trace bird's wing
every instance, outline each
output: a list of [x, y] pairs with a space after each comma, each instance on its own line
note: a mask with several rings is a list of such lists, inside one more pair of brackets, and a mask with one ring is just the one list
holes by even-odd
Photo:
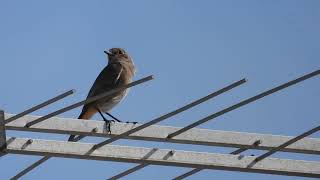
[[119, 79], [123, 70], [123, 68], [121, 64], [119, 63], [110, 63], [112, 64], [108, 64], [101, 72], [96, 79], [90, 90], [88, 94], [88, 97], [90, 97], [98, 95], [114, 88], [117, 87], [118, 83], [119, 83]]

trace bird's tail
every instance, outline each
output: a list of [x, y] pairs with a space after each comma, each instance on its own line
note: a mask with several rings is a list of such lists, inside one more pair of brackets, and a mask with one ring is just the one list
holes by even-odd
[[[83, 136], [79, 136], [76, 138], [76, 135], [70, 135], [69, 139], [67, 140], [73, 142], [80, 140], [79, 137], [81, 137], [82, 140]], [[82, 111], [78, 118], [78, 119], [82, 119], [85, 113], [86, 112]], [[79, 140], [76, 140], [77, 139]]]
[[74, 140], [76, 136], [77, 135], [70, 135], [68, 141], [74, 142], [76, 140]]
[[[82, 110], [80, 115], [79, 115], [78, 119], [87, 119], [87, 120], [91, 118], [97, 111], [95, 107], [94, 109], [94, 106], [84, 106]], [[75, 135], [71, 135], [68, 140], [68, 141], [72, 141], [75, 142], [80, 140], [86, 136], [81, 135], [77, 136]]]

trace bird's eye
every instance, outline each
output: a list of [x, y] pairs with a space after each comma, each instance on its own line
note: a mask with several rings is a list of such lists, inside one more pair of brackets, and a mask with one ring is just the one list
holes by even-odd
[[119, 49], [119, 54], [124, 54], [124, 52], [120, 50]]

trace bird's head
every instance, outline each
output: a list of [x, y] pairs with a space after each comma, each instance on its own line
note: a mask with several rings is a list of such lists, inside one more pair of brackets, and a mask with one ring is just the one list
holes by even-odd
[[126, 61], [130, 60], [131, 62], [131, 58], [130, 57], [124, 49], [120, 48], [112, 48], [107, 51], [104, 51], [105, 54], [107, 54], [109, 61], [112, 62]]

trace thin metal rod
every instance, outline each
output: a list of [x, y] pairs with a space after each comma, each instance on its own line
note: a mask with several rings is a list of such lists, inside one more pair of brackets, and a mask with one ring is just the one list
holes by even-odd
[[210, 99], [221, 94], [230, 90], [246, 82], [245, 78], [241, 80], [236, 82], [228, 86], [210, 94], [204, 97], [186, 105], [182, 107], [164, 115], [148, 122], [144, 124], [132, 129], [128, 131], [111, 138], [104, 141], [93, 146], [92, 150], [94, 150], [101, 147], [105, 145], [113, 142], [129, 135], [143, 129], [152, 125], [160, 122], [175, 115], [187, 110], [193, 107]]
[[[134, 172], [146, 167], [150, 165], [149, 163], [142, 163], [138, 165], [125, 171], [110, 178], [108, 179], [111, 180], [115, 180], [128, 175]], [[157, 148], [154, 148], [144, 156], [143, 159], [147, 159], [149, 158], [160, 149]], [[172, 151], [170, 151], [171, 153], [167, 154], [166, 155], [163, 159], [167, 159], [168, 157], [172, 156], [172, 155]]]
[[311, 73], [298, 78], [276, 87], [267, 91], [261, 93], [255, 96], [242, 101], [238, 103], [220, 111], [204, 118], [189, 125], [175, 132], [168, 135], [168, 138], [171, 138], [176, 136], [195, 127], [204, 123], [215, 118], [234, 110], [248, 104], [258, 100], [269, 95], [281, 90], [298, 83], [315, 76], [320, 74], [320, 70], [318, 70]]
[[108, 180], [116, 180], [128, 175], [132, 173], [148, 166], [150, 164], [140, 164], [136, 166], [127, 170], [112, 177], [107, 179]]
[[133, 82], [121, 87], [113, 89], [104, 93], [98, 95], [76, 103], [61, 109], [51, 113], [45, 116], [39, 118], [26, 124], [26, 127], [29, 127], [33, 125], [43, 121], [47, 119], [55, 116], [65, 112], [76, 108], [85, 104], [93, 102], [97, 100], [113, 94], [117, 93], [117, 92], [131, 87], [145, 82], [153, 79], [153, 76], [150, 76], [143, 78], [134, 82]]
[[254, 162], [258, 162], [277, 152], [286, 147], [306, 137], [320, 130], [320, 126], [318, 126], [294, 138], [293, 138], [290, 140], [284, 143], [279, 146], [274, 148], [267, 152], [257, 157], [254, 161]]
[[75, 93], [75, 90], [71, 89], [73, 90], [70, 90], [57, 96], [42, 103], [33, 107], [22, 112], [12, 117], [8, 118], [5, 122], [5, 124], [7, 124], [13, 121], [26, 115], [42, 108], [57, 101], [62, 99], [70, 95]]
[[197, 168], [196, 168], [194, 169], [193, 169], [181, 175], [174, 178], [172, 179], [175, 180], [180, 180], [185, 179], [185, 178], [193, 175], [205, 169]]
[[43, 157], [39, 160], [34, 163], [25, 169], [18, 173], [18, 174], [11, 178], [11, 180], [17, 180], [29, 172], [34, 169], [41, 164], [50, 159], [50, 157], [46, 156]]
[[3, 110], [0, 110], [0, 154], [2, 154], [3, 156], [2, 149], [3, 151], [6, 147], [6, 133], [5, 122], [4, 117], [5, 119], [4, 112]]
[[[193, 169], [177, 177], [173, 178], [173, 180], [180, 180], [185, 179], [185, 178], [195, 174], [205, 169], [201, 168], [196, 168], [194, 169]], [[236, 150], [230, 153], [230, 154], [235, 155], [236, 155], [248, 150], [250, 148], [240, 148]], [[255, 142], [254, 141], [253, 146], [257, 146], [262, 143], [261, 142], [260, 140], [259, 140]]]
[[[81, 135], [76, 136], [75, 138], [73, 138], [72, 142], [77, 142], [81, 140], [87, 136]], [[91, 132], [97, 132], [98, 128], [93, 128]], [[100, 111], [100, 110], [99, 109], [99, 111]]]
[[[240, 148], [236, 150], [230, 153], [230, 154], [235, 155], [239, 154], [252, 148]], [[261, 140], [258, 140], [256, 141], [251, 145], [255, 147], [260, 145], [262, 142]]]

